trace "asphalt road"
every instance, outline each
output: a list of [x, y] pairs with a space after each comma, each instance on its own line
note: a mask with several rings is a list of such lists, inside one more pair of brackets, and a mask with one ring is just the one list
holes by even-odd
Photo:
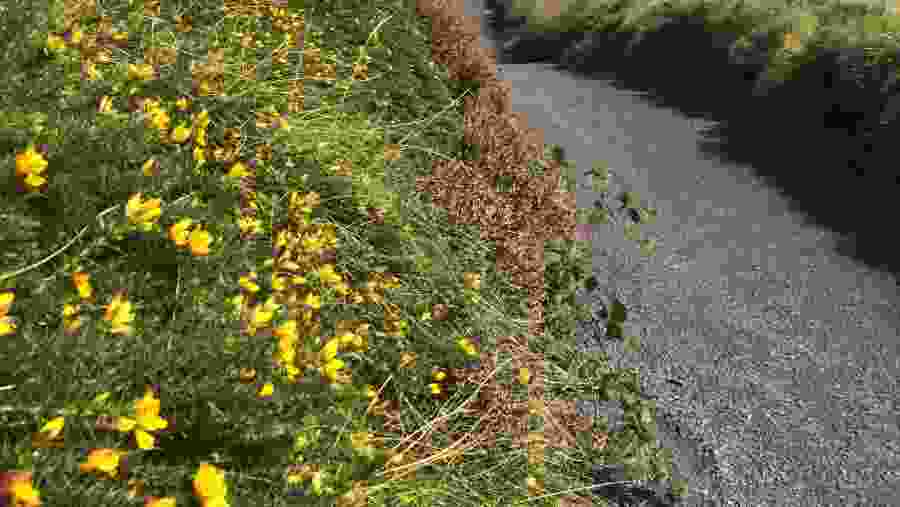
[[[896, 276], [846, 255], [848, 237], [814, 222], [795, 201], [756, 175], [763, 169], [716, 159], [701, 148], [708, 123], [650, 103], [639, 93], [612, 86], [608, 80], [584, 78], [554, 69], [549, 63], [502, 64], [502, 76], [511, 82], [515, 110], [527, 113], [529, 126], [543, 129], [545, 142], [563, 145], [567, 157], [586, 170], [596, 159], [606, 160], [622, 190], [633, 190], [660, 211], [656, 224], [644, 229], [660, 239], [654, 258], [637, 262], [637, 247], [623, 238], [620, 230], [594, 232], [594, 270], [602, 285], [609, 284], [636, 315], [631, 331], [642, 336], [642, 351], [635, 356], [623, 354], [618, 344], [600, 343], [586, 333], [579, 338], [585, 347], [604, 347], [621, 367], [638, 367], [646, 395], [656, 398], [661, 444], [674, 449], [676, 477], [688, 477], [694, 489], [686, 505], [739, 506], [900, 506], [900, 431], [898, 427], [898, 301], [900, 297]], [[610, 274], [609, 251], [628, 252], [626, 267], [640, 264], [638, 277]], [[467, 14], [483, 17], [482, 0], [467, 0]], [[588, 207], [597, 198], [589, 189], [577, 195], [579, 206]], [[496, 44], [492, 36], [483, 22], [483, 44]], [[663, 378], [677, 378], [682, 385], [665, 382]]]

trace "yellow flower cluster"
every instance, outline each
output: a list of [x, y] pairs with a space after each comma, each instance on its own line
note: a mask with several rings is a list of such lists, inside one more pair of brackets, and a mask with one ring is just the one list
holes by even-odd
[[7, 315], [15, 297], [15, 293], [11, 291], [6, 291], [4, 292], [0, 292], [0, 336], [4, 336], [12, 334], [16, 328], [16, 323], [14, 318]]
[[[261, 290], [254, 271], [243, 275], [238, 282], [242, 292], [232, 299], [243, 322], [243, 332], [251, 336], [272, 325], [271, 334], [279, 340], [274, 359], [292, 382], [308, 371], [316, 372], [337, 388], [352, 382], [346, 353], [362, 353], [369, 350], [369, 324], [359, 320], [338, 320], [333, 336], [322, 337], [317, 313], [337, 296], [337, 304], [376, 304], [384, 307], [384, 334], [402, 337], [410, 330], [397, 305], [385, 301], [384, 289], [400, 287], [399, 279], [391, 273], [373, 273], [362, 287], [354, 290], [332, 262], [337, 241], [335, 224], [311, 224], [310, 214], [319, 203], [318, 193], [290, 193], [290, 225], [274, 234], [272, 293], [254, 306], [254, 299]], [[159, 96], [137, 101], [146, 127], [158, 131], [162, 144], [186, 144], [193, 136], [193, 156], [197, 170], [210, 158], [231, 163], [227, 178], [252, 178], [255, 165], [236, 160], [237, 142], [226, 141], [224, 146], [207, 146], [208, 111], [193, 113], [191, 121], [175, 123]], [[149, 386], [144, 395], [133, 403], [133, 414], [97, 421], [97, 428], [132, 434], [138, 450], [154, 449], [158, 432], [169, 427], [169, 421], [160, 416], [161, 401]], [[86, 34], [76, 27], [66, 39], [58, 34], [49, 34], [46, 47], [53, 52], [81, 43], [83, 77], [92, 81], [101, 76], [95, 65], [111, 63], [106, 48], [96, 46], [102, 38], [119, 45], [127, 41], [128, 33], [112, 32], [103, 15], [96, 33]], [[228, 507], [228, 491], [224, 471], [204, 462], [196, 472], [193, 482], [194, 493], [204, 507]], [[158, 223], [163, 216], [162, 199], [146, 197], [141, 191], [128, 197], [124, 214], [128, 228], [135, 227], [145, 232], [159, 231]], [[62, 306], [63, 328], [68, 335], [76, 333], [83, 327], [82, 304], [96, 299], [89, 273], [78, 269], [71, 275], [77, 294]], [[31, 472], [0, 472], [0, 503], [31, 507], [40, 505], [39, 493], [31, 484]], [[209, 256], [212, 235], [189, 218], [181, 218], [167, 228], [168, 238], [178, 248], [188, 248], [193, 256]], [[32, 144], [16, 156], [16, 173], [28, 191], [40, 190], [48, 184], [46, 150], [39, 150]], [[92, 449], [78, 470], [115, 479], [125, 476], [123, 462], [130, 452], [122, 449]], [[103, 318], [112, 334], [131, 335], [136, 314], [125, 290], [117, 290], [104, 308]], [[127, 80], [144, 82], [159, 78], [159, 65], [166, 65], [172, 53], [154, 48], [145, 53], [144, 63], [127, 64]], [[221, 51], [210, 49], [209, 64], [197, 68], [195, 88], [201, 95], [212, 94], [220, 85]], [[58, 416], [46, 422], [32, 441], [48, 446], [61, 446], [66, 418]], [[15, 297], [12, 291], [0, 292], [0, 337], [16, 331], [16, 321], [8, 315]], [[370, 456], [375, 447], [374, 435], [364, 430], [350, 433], [350, 443], [355, 452]], [[321, 493], [328, 472], [305, 464], [296, 476], [312, 480], [314, 492]], [[434, 394], [442, 394], [454, 379], [450, 370], [435, 368], [429, 387]], [[314, 49], [309, 60], [312, 79], [334, 79], [334, 66], [321, 64]], [[339, 505], [355, 505], [366, 498], [364, 482], [337, 500]], [[468, 357], [478, 357], [478, 338], [460, 337], [455, 343]], [[481, 274], [465, 273], [464, 286], [475, 302], [481, 286]], [[383, 414], [386, 403], [378, 405], [378, 394], [373, 386], [365, 385], [365, 393], [371, 400], [370, 413]], [[144, 497], [145, 507], [175, 507], [175, 497]], [[142, 164], [141, 171], [147, 177], [157, 176], [164, 167], [153, 157]], [[110, 96], [100, 98], [97, 112], [114, 117], [119, 114]], [[284, 129], [290, 128], [286, 121], [273, 114], [257, 113], [260, 122]], [[353, 80], [368, 80], [368, 66], [361, 60], [353, 64]], [[244, 216], [239, 221], [241, 232], [261, 231], [258, 220]], [[241, 382], [254, 382], [256, 370], [241, 367]], [[385, 160], [397, 160], [401, 146], [390, 145], [385, 152]], [[129, 495], [133, 498], [141, 494], [142, 481], [129, 481]], [[390, 464], [401, 466], [409, 456], [391, 451]], [[258, 392], [260, 398], [274, 394], [274, 383], [266, 382]], [[190, 31], [191, 18], [178, 16], [178, 31]], [[181, 97], [174, 104], [179, 112], [188, 112], [189, 98]], [[416, 354], [404, 353], [400, 366], [413, 366]], [[256, 208], [251, 198], [245, 208]], [[145, 5], [159, 5], [159, 1], [150, 0]], [[96, 400], [104, 399], [110, 393], [102, 393]]]
[[16, 155], [16, 174], [24, 184], [27, 191], [32, 192], [40, 189], [47, 183], [47, 179], [41, 175], [47, 170], [48, 162], [41, 153], [37, 152], [32, 144], [23, 152]]
[[[148, 387], [143, 397], [134, 402], [134, 417], [114, 417], [112, 425], [106, 428], [98, 421], [97, 429], [111, 429], [126, 433], [133, 432], [139, 448], [145, 450], [154, 448], [155, 440], [150, 432], [166, 428], [169, 422], [159, 416], [160, 402], [152, 388]], [[210, 464], [202, 463], [194, 476], [193, 485], [195, 494], [204, 507], [225, 507], [229, 506], [227, 498], [228, 490], [223, 471]], [[35, 507], [41, 505], [39, 494], [32, 485], [30, 472], [13, 471], [0, 473], [0, 498], [9, 498], [12, 506]], [[79, 470], [84, 473], [95, 472], [112, 479], [123, 478], [122, 460], [130, 453], [121, 449], [99, 448], [88, 451], [86, 463], [79, 464]], [[33, 439], [35, 447], [61, 446], [65, 417], [56, 417], [45, 423]], [[145, 507], [172, 507], [176, 506], [174, 497], [160, 497], [145, 496]], [[133, 480], [129, 482], [129, 497], [142, 496], [143, 481]], [[105, 399], [111, 393], [102, 393], [96, 400]]]

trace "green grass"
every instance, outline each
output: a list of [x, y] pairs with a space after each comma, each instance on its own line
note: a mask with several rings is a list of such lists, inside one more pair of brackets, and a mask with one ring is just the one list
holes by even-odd
[[561, 0], [560, 15], [553, 17], [544, 14], [543, 0], [513, 0], [512, 7], [515, 15], [526, 16], [535, 29], [567, 31], [598, 31], [614, 26], [621, 30], [632, 29], [640, 31], [655, 30], [659, 16], [700, 15], [709, 23], [711, 30], [739, 30], [743, 33], [758, 32], [771, 32], [778, 38], [789, 33], [796, 37], [795, 42], [784, 42], [785, 48], [791, 52], [820, 42], [832, 45], [855, 44], [896, 47], [897, 37], [899, 5], [892, 0], [746, 0], [736, 1], [678, 0], [664, 2], [651, 0]]
[[[141, 18], [142, 2], [105, 1], [96, 14], [111, 16], [113, 31], [128, 32], [127, 43], [113, 49], [94, 80], [83, 78], [78, 46], [48, 49], [48, 34], [63, 34], [63, 2], [16, 1], [0, 10], [3, 47], [0, 113], [0, 226], [0, 333], [4, 334], [0, 364], [0, 470], [28, 470], [44, 505], [124, 505], [152, 497], [176, 499], [178, 506], [201, 504], [194, 491], [203, 462], [223, 471], [229, 506], [356, 505], [345, 496], [366, 481], [368, 502], [375, 505], [554, 505], [563, 490], [588, 490], [587, 468], [600, 457], [589, 445], [547, 452], [544, 468], [529, 464], [527, 450], [501, 434], [496, 447], [464, 450], [453, 464], [421, 462], [452, 446], [456, 435], [479, 434], [489, 422], [461, 410], [480, 386], [433, 377], [435, 372], [477, 365], [479, 356], [493, 352], [497, 337], [528, 334], [524, 292], [494, 267], [494, 246], [480, 239], [476, 227], [454, 225], [413, 188], [415, 177], [428, 175], [434, 159], [462, 158], [472, 150], [462, 142], [462, 97], [471, 92], [448, 80], [445, 68], [430, 62], [429, 21], [416, 16], [413, 2], [357, 2], [344, 9], [307, 3], [306, 9], [285, 11], [305, 24], [305, 57], [270, 17], [224, 16], [221, 1], [163, 1], [159, 15]], [[563, 258], [547, 273], [551, 291], [547, 334], [532, 345], [545, 356], [548, 397], [578, 399], [598, 388], [615, 397], [636, 391], [627, 373], [604, 369], [602, 358], [576, 353], [568, 343], [574, 320], [569, 288], [587, 275]], [[612, 435], [607, 450], [649, 474], [662, 463], [640, 436]], [[210, 51], [223, 50], [222, 95], [198, 96], [190, 63], [206, 63]], [[79, 469], [94, 449], [117, 449], [124, 453], [115, 478]], [[129, 79], [128, 64], [142, 64], [150, 47], [174, 57], [158, 66], [154, 80]], [[16, 158], [33, 145], [47, 166], [26, 182]], [[200, 129], [208, 147], [234, 148], [233, 157], [197, 159]], [[150, 406], [136, 428], [109, 429], [113, 417], [134, 418], [137, 406]], [[159, 97], [159, 109], [129, 111], [129, 97]], [[184, 142], [163, 142], [167, 129], [194, 127]], [[529, 475], [542, 480], [548, 495], [536, 499], [525, 486]], [[173, 227], [186, 218], [195, 232], [179, 245]], [[498, 363], [497, 378], [514, 378], [517, 374], [509, 361]], [[264, 111], [283, 115], [273, 128], [257, 121]], [[129, 204], [151, 203], [145, 218], [127, 213]], [[330, 356], [320, 352], [333, 337], [348, 338]], [[303, 464], [312, 473], [297, 483], [287, 478]], [[446, 320], [429, 318], [439, 303], [450, 310]], [[397, 466], [413, 463], [415, 476], [397, 477]], [[191, 31], [176, 30], [178, 15], [192, 19]], [[158, 404], [136, 404], [150, 386]], [[96, 29], [97, 17], [80, 16], [83, 30]], [[259, 47], [241, 46], [241, 34], [253, 34]], [[368, 432], [378, 437], [366, 444], [350, 437]], [[368, 409], [385, 401], [387, 418]], [[368, 72], [353, 78], [354, 65], [364, 64]], [[425, 433], [442, 418], [446, 428]], [[201, 129], [200, 112], [208, 112], [208, 125]], [[639, 413], [643, 406], [631, 399], [628, 408]], [[65, 423], [56, 435], [47, 422]], [[319, 70], [334, 80], [313, 80]], [[225, 176], [243, 168], [248, 177]], [[294, 343], [294, 364], [285, 351]]]

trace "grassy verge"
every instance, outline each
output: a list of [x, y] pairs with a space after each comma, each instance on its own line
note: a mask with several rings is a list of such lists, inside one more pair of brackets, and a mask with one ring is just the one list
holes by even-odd
[[[170, 1], [61, 2], [18, 0], [2, 9], [4, 79], [0, 118], [3, 176], [0, 205], [0, 333], [4, 338], [0, 360], [0, 471], [0, 494], [26, 505], [367, 505], [556, 505], [563, 491], [587, 490], [589, 465], [599, 456], [592, 442], [547, 454], [545, 467], [529, 459], [528, 447], [505, 436], [499, 418], [470, 404], [483, 385], [465, 379], [504, 337], [529, 334], [523, 291], [495, 266], [496, 250], [475, 227], [456, 225], [413, 190], [416, 177], [428, 175], [433, 160], [471, 157], [462, 137], [462, 97], [471, 92], [428, 59], [430, 27], [409, 2], [347, 2], [338, 7], [307, 3], [304, 9], [265, 8], [256, 16], [247, 2]], [[547, 307], [548, 335], [534, 346], [546, 357], [548, 396], [578, 397], [599, 387], [609, 396], [634, 396], [630, 373], [605, 370], [602, 359], [581, 357], [563, 341], [571, 332], [570, 294], [583, 277], [559, 245]], [[630, 462], [646, 474], [662, 476], [661, 463], [634, 434], [611, 436], [604, 452]], [[490, 374], [508, 384], [529, 384], [529, 372], [502, 359]], [[471, 435], [499, 433], [491, 447], [472, 444]], [[539, 481], [547, 494], [532, 492]]]
[[[672, 2], [587, 0], [566, 0], [558, 2], [516, 0], [511, 3], [514, 15], [526, 17], [533, 30], [556, 32], [590, 32], [625, 35], [629, 40], [624, 54], [631, 56], [634, 47], [644, 43], [642, 58], [662, 52], [661, 46], [692, 55], [692, 63], [682, 65], [686, 74], [694, 76], [694, 66], [709, 71], [709, 78], [702, 80], [703, 84], [717, 83], [719, 89], [726, 85], [726, 75], [741, 76], [728, 82], [723, 96], [745, 95], [745, 83], [751, 83], [753, 98], [768, 97], [774, 104], [773, 89], [781, 88], [780, 93], [794, 93], [797, 87], [810, 96], [810, 106], [824, 111], [825, 118], [813, 117], [810, 122], [834, 129], [847, 129], [859, 137], [872, 135], [889, 136], [892, 131], [881, 126], [895, 118], [888, 103], [894, 91], [899, 43], [900, 13], [896, 4], [879, 0], [840, 1], [836, 0], [708, 2], [704, 0], [677, 0]], [[835, 109], [845, 113], [831, 113], [832, 103], [840, 103]], [[704, 40], [699, 50], [692, 44]], [[723, 69], [722, 55], [729, 61]]]
[[752, 58], [765, 60], [765, 71], [760, 77], [760, 84], [767, 87], [789, 80], [800, 67], [813, 61], [823, 49], [865, 48], [868, 64], [884, 63], [897, 65], [890, 57], [898, 48], [897, 30], [900, 25], [900, 10], [892, 2], [880, 0], [807, 0], [796, 2], [780, 0], [760, 0], [733, 2], [707, 2], [703, 0], [681, 0], [662, 2], [635, 0], [625, 2], [602, 0], [563, 0], [551, 2], [542, 0], [513, 0], [511, 4], [514, 15], [527, 17], [529, 24], [536, 30], [563, 31], [633, 31], [638, 35], [658, 30], [665, 18], [681, 16], [694, 17], [703, 22], [709, 33], [734, 33], [734, 40], [728, 47], [735, 53], [748, 51], [754, 54]]

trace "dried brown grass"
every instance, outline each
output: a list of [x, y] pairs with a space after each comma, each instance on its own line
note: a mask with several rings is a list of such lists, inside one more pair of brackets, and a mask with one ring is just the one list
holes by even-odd
[[[560, 166], [557, 161], [544, 159], [543, 135], [539, 130], [528, 128], [526, 115], [512, 111], [509, 83], [496, 77], [496, 55], [493, 48], [484, 48], [479, 44], [480, 25], [478, 20], [464, 15], [462, 0], [417, 0], [417, 13], [432, 19], [432, 57], [435, 62], [447, 66], [451, 79], [479, 81], [479, 96], [465, 98], [464, 119], [464, 141], [480, 147], [480, 158], [475, 160], [434, 161], [432, 176], [417, 178], [416, 190], [431, 193], [432, 202], [448, 211], [451, 223], [479, 225], [481, 238], [495, 241], [497, 253], [497, 269], [509, 273], [514, 283], [528, 292], [529, 335], [538, 336], [544, 332], [544, 242], [551, 239], [575, 239], [577, 206], [573, 194], [559, 190]], [[569, 447], [575, 444], [575, 433], [591, 429], [591, 418], [576, 416], [574, 402], [556, 401], [544, 403], [543, 358], [529, 349], [527, 336], [511, 336], [498, 340], [497, 354], [482, 360], [478, 371], [454, 371], [459, 378], [476, 383], [486, 382], [472, 410], [488, 415], [475, 438], [482, 445], [491, 446], [501, 431], [529, 448], [529, 461], [543, 460], [544, 442], [552, 442], [554, 447]], [[511, 387], [492, 378], [500, 352], [512, 357], [514, 371], [523, 366], [532, 372], [528, 402], [514, 401]], [[528, 411], [542, 414], [544, 421], [543, 435], [528, 431]], [[592, 504], [588, 499], [570, 496], [561, 499], [562, 506], [583, 506]], [[512, 184], [509, 192], [495, 191], [495, 179], [500, 176], [511, 178]], [[528, 170], [528, 161], [541, 161], [545, 169], [541, 176], [531, 176]], [[604, 439], [598, 438], [597, 445], [603, 445]]]

